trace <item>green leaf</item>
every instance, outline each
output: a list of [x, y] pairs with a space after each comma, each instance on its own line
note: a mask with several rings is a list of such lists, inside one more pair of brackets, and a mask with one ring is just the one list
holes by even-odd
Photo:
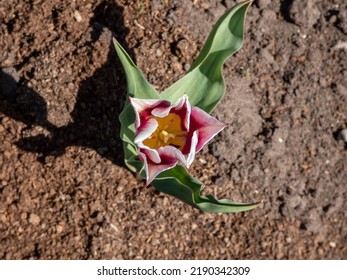
[[201, 196], [200, 193], [204, 186], [201, 182], [190, 176], [182, 166], [177, 165], [177, 166], [160, 174], [152, 183], [155, 188], [160, 191], [173, 196], [198, 209], [205, 212], [233, 212], [233, 213], [250, 210], [256, 208], [260, 203], [253, 203], [249, 204], [232, 202], [232, 201], [226, 199], [218, 200], [211, 195]]
[[216, 24], [212, 30], [200, 54], [193, 64], [188, 74], [179, 80], [167, 89], [160, 95], [164, 99], [174, 102], [185, 93], [189, 96], [189, 100], [192, 105], [199, 107], [208, 113], [211, 112], [223, 96], [225, 87], [222, 72], [222, 66], [227, 58], [241, 48], [243, 40], [245, 14], [252, 1], [245, 1], [232, 8], [224, 14]]
[[133, 97], [145, 99], [161, 99], [159, 94], [148, 82], [144, 77], [141, 71], [134, 63], [129, 56], [116, 39], [112, 39], [118, 56], [122, 64], [125, 71], [127, 83], [128, 96]]
[[[125, 72], [127, 83], [127, 96], [145, 99], [160, 99], [160, 95], [148, 82], [139, 68], [133, 62], [130, 57], [122, 47], [114, 38], [113, 42], [118, 56], [123, 66]], [[140, 172], [143, 165], [138, 159], [136, 161], [137, 151], [134, 144], [135, 134], [135, 129], [134, 125], [135, 119], [135, 115], [128, 98], [127, 97], [124, 108], [119, 117], [121, 124], [120, 136], [123, 141], [123, 145], [125, 162], [129, 169], [135, 172]]]

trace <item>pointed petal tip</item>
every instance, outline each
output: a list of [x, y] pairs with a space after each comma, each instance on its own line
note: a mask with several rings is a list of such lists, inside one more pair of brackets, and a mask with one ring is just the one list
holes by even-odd
[[155, 178], [161, 173], [176, 166], [178, 163], [178, 161], [174, 162], [172, 162], [167, 164], [163, 164], [155, 165], [148, 164], [147, 169], [148, 172], [146, 172], [146, 184], [147, 186], [152, 183]]
[[146, 184], [145, 182], [146, 186], [147, 188], [151, 183], [153, 180], [152, 178], [151, 182], [147, 177], [146, 180]]
[[147, 176], [146, 178], [146, 182], [145, 183], [147, 188], [151, 183], [152, 183], [155, 178], [156, 177], [151, 177]]

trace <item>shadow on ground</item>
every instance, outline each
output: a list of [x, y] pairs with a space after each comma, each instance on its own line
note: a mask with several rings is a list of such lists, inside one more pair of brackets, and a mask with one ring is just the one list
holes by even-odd
[[[115, 54], [114, 48], [110, 39], [110, 44], [108, 56], [106, 63], [95, 71], [93, 75], [80, 84], [75, 106], [71, 115], [72, 120], [67, 126], [57, 127], [47, 120], [47, 104], [40, 94], [25, 86], [25, 81], [17, 81], [8, 73], [0, 71], [0, 111], [11, 118], [24, 123], [30, 128], [38, 125], [49, 131], [49, 135], [39, 135], [31, 137], [24, 137], [15, 144], [23, 150], [40, 154], [39, 160], [44, 161], [47, 156], [61, 156], [69, 146], [80, 146], [95, 149], [100, 155], [123, 167], [123, 155], [122, 142], [119, 137], [120, 126], [118, 118], [123, 106], [126, 95], [125, 79], [122, 67]], [[127, 49], [133, 58], [133, 53], [128, 50], [125, 40], [128, 31], [124, 26], [122, 18], [123, 9], [111, 1], [103, 1], [94, 11], [94, 16], [89, 23], [92, 28], [91, 37], [91, 45], [98, 41], [103, 32], [108, 29], [112, 31], [112, 35]]]

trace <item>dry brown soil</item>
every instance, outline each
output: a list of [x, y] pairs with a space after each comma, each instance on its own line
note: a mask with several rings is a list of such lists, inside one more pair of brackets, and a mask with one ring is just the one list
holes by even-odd
[[198, 0], [185, 1], [173, 0], [95, 0], [85, 1], [1, 0], [0, 8], [0, 259], [347, 259], [347, 227], [346, 223], [347, 145], [343, 132], [347, 125], [347, 2], [343, 0], [255, 0], [247, 15], [245, 45], [225, 65], [226, 96], [213, 113], [218, 119], [228, 124], [227, 128], [200, 153], [189, 171], [206, 184], [205, 193], [212, 193], [218, 197], [247, 202], [264, 200], [259, 208], [251, 212], [234, 214], [204, 214], [174, 198], [157, 192], [124, 167], [118, 117], [123, 105], [126, 89], [124, 73], [111, 44], [112, 35], [117, 38], [156, 88], [162, 90], [184, 75], [197, 55], [214, 23], [236, 1]]

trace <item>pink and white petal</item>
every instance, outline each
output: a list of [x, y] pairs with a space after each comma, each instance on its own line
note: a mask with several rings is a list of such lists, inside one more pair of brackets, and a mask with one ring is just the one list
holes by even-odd
[[164, 101], [160, 99], [145, 99], [135, 98], [129, 97], [130, 101], [131, 104], [135, 111], [140, 113], [148, 109], [153, 108], [157, 106]]
[[156, 177], [162, 172], [174, 167], [179, 162], [180, 162], [186, 165], [186, 160], [184, 156], [181, 151], [176, 148], [172, 146], [164, 146], [166, 147], [161, 147], [158, 149], [158, 153], [160, 157], [161, 161], [161, 162], [157, 164], [148, 160], [146, 161], [145, 166], [147, 165], [146, 170], [147, 180], [147, 184], [149, 184]]
[[180, 116], [183, 120], [184, 128], [189, 131], [189, 123], [191, 108], [190, 104], [188, 101], [188, 97], [186, 94], [179, 98], [174, 105], [169, 106], [165, 107], [166, 106], [159, 106], [151, 110], [151, 114], [157, 117], [162, 118], [166, 116], [171, 112], [176, 114]]
[[144, 153], [140, 152], [139, 151], [139, 155], [138, 155], [140, 160], [143, 161], [145, 169], [146, 177], [146, 183], [148, 186], [159, 173], [157, 175], [156, 172], [157, 172], [156, 167], [155, 169], [156, 164], [152, 163], [147, 157]]
[[198, 130], [198, 142], [196, 148], [196, 152], [200, 151], [207, 142], [208, 142], [216, 135], [226, 127], [225, 125], [221, 126], [211, 126], [203, 128]]
[[157, 150], [149, 148], [150, 147], [146, 146], [141, 142], [142, 143], [137, 144], [137, 146], [140, 152], [147, 158], [151, 161], [157, 164], [161, 163], [161, 159]]
[[137, 144], [144, 141], [144, 140], [148, 138], [155, 132], [158, 127], [158, 123], [155, 119], [151, 118], [141, 122], [138, 128], [137, 127], [136, 136], [134, 142], [136, 144]]
[[135, 128], [138, 128], [141, 124], [141, 119], [143, 119], [143, 116], [149, 115], [150, 111], [151, 108], [155, 108], [157, 106], [161, 106], [165, 107], [166, 106], [170, 106], [170, 102], [164, 100], [156, 99], [145, 99], [133, 98], [129, 97], [130, 101], [131, 104], [135, 112], [136, 117], [135, 124]]
[[151, 114], [157, 117], [161, 118], [167, 116], [172, 110], [176, 111], [177, 110], [181, 110], [184, 103], [184, 98], [183, 96], [177, 100], [175, 104], [168, 106], [158, 106], [154, 108], [151, 110]]
[[174, 161], [178, 161], [184, 163], [182, 164], [186, 164], [186, 159], [180, 150], [179, 150], [175, 147], [171, 146], [167, 145], [169, 146], [161, 147], [158, 149], [158, 153], [161, 159], [161, 161], [162, 163]]
[[148, 157], [152, 162], [156, 163], [160, 163], [161, 161], [160, 157], [157, 151], [157, 150], [151, 148], [143, 144], [143, 141], [147, 139], [149, 137], [154, 133], [158, 126], [158, 122], [154, 119], [147, 119], [141, 124], [137, 131], [137, 135], [134, 141], [134, 142], [140, 151]]
[[134, 123], [136, 130], [139, 126], [141, 122], [140, 119], [140, 117], [139, 112], [135, 110], [136, 109], [132, 106], [131, 102], [130, 104], [133, 108], [135, 115], [135, 125]]
[[210, 140], [217, 134], [227, 126], [222, 123], [204, 111], [197, 107], [192, 107], [190, 122], [191, 128], [190, 126], [190, 131], [198, 131], [198, 142], [196, 148], [196, 152], [200, 151], [205, 144]]
[[168, 104], [160, 104], [163, 106], [158, 106], [155, 108], [151, 110], [151, 114], [156, 117], [162, 118], [168, 115], [169, 114], [171, 109], [172, 109], [172, 106], [169, 102], [169, 106], [165, 106]]
[[176, 114], [180, 116], [180, 117], [183, 121], [184, 128], [189, 131], [190, 125], [191, 106], [188, 100], [188, 97], [185, 93], [176, 103], [173, 108], [173, 110]]
[[192, 135], [190, 147], [189, 153], [186, 158], [186, 167], [189, 168], [189, 167], [192, 163], [194, 161], [196, 152], [197, 152], [196, 147], [197, 149], [198, 139], [198, 131], [194, 131]]
[[181, 110], [184, 105], [187, 102], [188, 96], [185, 94], [179, 98], [173, 106], [175, 109], [180, 110]]
[[161, 173], [177, 165], [178, 161], [176, 160], [177, 161], [172, 161], [164, 163], [158, 164], [153, 163], [149, 161], [146, 164], [145, 162], [146, 178], [146, 184], [148, 185]]

